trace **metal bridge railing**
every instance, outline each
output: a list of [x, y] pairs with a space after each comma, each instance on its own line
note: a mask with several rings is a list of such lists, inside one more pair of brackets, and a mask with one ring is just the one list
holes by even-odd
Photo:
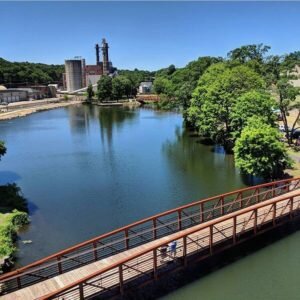
[[[197, 254], [197, 260], [203, 259], [207, 257], [246, 240], [282, 224], [295, 217], [299, 217], [300, 203], [300, 191], [298, 196], [289, 196], [268, 200], [228, 214], [180, 232], [175, 233], [161, 241], [152, 243], [149, 247], [131, 255], [124, 259], [120, 258], [109, 266], [69, 285], [54, 292], [40, 298], [41, 300], [52, 299], [85, 299], [91, 296], [102, 295], [116, 295], [123, 292], [126, 289], [142, 282], [150, 280], [156, 280], [166, 272], [186, 265], [191, 261], [195, 259], [195, 254]], [[160, 248], [165, 244], [175, 240], [178, 242], [176, 257], [168, 250], [166, 258], [162, 259], [160, 252]]]
[[277, 196], [299, 188], [300, 186], [300, 178], [294, 178], [268, 183], [251, 187], [209, 198], [188, 204], [156, 215], [142, 220], [79, 244], [57, 253], [12, 272], [0, 276], [0, 295], [14, 291], [91, 263], [163, 237], [236, 211], [267, 200]]

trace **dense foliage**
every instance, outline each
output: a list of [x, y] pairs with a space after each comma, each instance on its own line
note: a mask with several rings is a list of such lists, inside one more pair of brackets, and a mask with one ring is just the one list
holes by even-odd
[[24, 84], [28, 83], [33, 84], [45, 84], [62, 81], [62, 74], [64, 71], [64, 65], [50, 65], [38, 63], [20, 62], [9, 62], [0, 57], [0, 84]]
[[236, 165], [244, 172], [269, 179], [270, 178], [277, 178], [282, 176], [285, 169], [291, 166], [291, 162], [287, 154], [284, 144], [280, 140], [280, 134], [277, 130], [264, 122], [266, 121], [257, 117], [253, 117], [247, 121], [249, 122], [243, 130], [240, 137], [237, 140], [234, 149]]
[[1, 198], [0, 207], [2, 210], [9, 211], [16, 209], [21, 211], [28, 212], [27, 201], [23, 196], [21, 193], [21, 189], [14, 183], [10, 184], [6, 185], [0, 186], [0, 196]]
[[0, 159], [1, 161], [1, 156], [3, 156], [6, 152], [6, 148], [4, 142], [0, 140]]
[[95, 93], [94, 92], [92, 84], [89, 84], [87, 88], [87, 100], [90, 101], [93, 99]]
[[[239, 136], [247, 117], [254, 115], [272, 115], [271, 108], [272, 102], [269, 95], [264, 91], [265, 85], [263, 78], [249, 67], [242, 65], [235, 66], [233, 67], [225, 63], [219, 63], [211, 66], [200, 79], [194, 92], [191, 104], [187, 111], [187, 119], [191, 125], [197, 129], [199, 133], [212, 139], [212, 140], [225, 146], [227, 150], [231, 150], [234, 144], [235, 138]], [[260, 110], [256, 110], [256, 104], [260, 101], [264, 101]], [[245, 103], [249, 109], [245, 115], [241, 114], [245, 112]], [[262, 108], [268, 107], [266, 111]]]
[[170, 65], [168, 68], [162, 69], [156, 72], [156, 76], [154, 82], [154, 91], [158, 94], [163, 98], [165, 102], [169, 102], [168, 108], [181, 106], [185, 109], [190, 105], [190, 101], [193, 91], [196, 87], [198, 81], [200, 77], [206, 70], [209, 66], [215, 63], [222, 61], [222, 58], [206, 57], [200, 57], [198, 60], [190, 62], [186, 67], [182, 68], [176, 69], [174, 65]]
[[17, 232], [17, 231], [21, 226], [25, 225], [29, 222], [27, 213], [14, 210], [11, 214], [0, 215], [1, 219], [0, 228], [0, 258], [3, 257], [12, 255], [15, 252], [16, 248], [14, 243]]
[[128, 98], [132, 96], [133, 98], [136, 94], [136, 89], [135, 87], [128, 78], [124, 75], [118, 75], [120, 76], [113, 77], [113, 78], [109, 76], [102, 76], [98, 82], [97, 87], [97, 98], [101, 101], [118, 100], [122, 99], [124, 97]]
[[[19, 187], [15, 184], [8, 184], [0, 187], [0, 200], [1, 198], [0, 207], [0, 258], [12, 255], [15, 250], [14, 242], [16, 235], [18, 229], [29, 222], [27, 213], [28, 211], [27, 202], [25, 198], [21, 195], [21, 191]], [[6, 150], [4, 142], [0, 142], [0, 156], [5, 154]]]
[[148, 71], [135, 69], [133, 70], [118, 70], [118, 74], [125, 77], [131, 82], [132, 88], [133, 88], [137, 89], [139, 85], [142, 81], [152, 81], [155, 75], [155, 72]]

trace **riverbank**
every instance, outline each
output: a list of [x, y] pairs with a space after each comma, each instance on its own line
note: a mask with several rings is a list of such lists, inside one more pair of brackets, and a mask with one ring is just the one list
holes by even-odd
[[2, 107], [2, 112], [5, 108], [6, 111], [0, 113], [0, 121], [3, 120], [7, 120], [15, 118], [27, 116], [27, 115], [41, 111], [47, 110], [64, 107], [76, 104], [82, 103], [82, 101], [80, 100], [72, 100], [74, 99], [68, 100], [61, 100], [58, 98], [53, 98], [49, 99], [31, 101], [21, 102], [16, 103], [12, 103], [4, 107]]
[[0, 186], [0, 196], [1, 200], [0, 207], [0, 273], [7, 271], [13, 266], [14, 262], [14, 256], [16, 249], [15, 243], [17, 236], [18, 230], [23, 226], [29, 223], [28, 209], [26, 200], [20, 193], [20, 188], [15, 184], [7, 184], [9, 185]]

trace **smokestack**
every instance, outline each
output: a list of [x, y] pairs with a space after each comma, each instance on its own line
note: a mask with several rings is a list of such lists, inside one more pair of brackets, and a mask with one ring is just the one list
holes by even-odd
[[100, 65], [100, 53], [99, 55], [100, 49], [99, 44], [97, 44], [95, 45], [96, 53], [96, 64], [99, 65]]
[[104, 38], [102, 40], [102, 48], [103, 64], [103, 74], [106, 75], [110, 73], [109, 66], [108, 47], [109, 48], [108, 44]]

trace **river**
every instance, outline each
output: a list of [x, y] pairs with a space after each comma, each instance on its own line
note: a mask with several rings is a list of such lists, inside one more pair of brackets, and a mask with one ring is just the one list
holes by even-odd
[[[19, 242], [18, 265], [26, 264], [67, 247], [129, 223], [154, 214], [201, 198], [243, 187], [247, 184], [234, 166], [232, 156], [223, 154], [222, 148], [204, 145], [199, 138], [184, 128], [182, 115], [172, 112], [158, 112], [150, 109], [136, 108], [102, 108], [95, 106], [79, 105], [37, 113], [23, 118], [0, 122], [0, 138], [5, 141], [8, 151], [0, 163], [0, 184], [15, 182], [20, 186], [29, 203], [31, 223], [20, 235], [20, 240], [32, 240], [32, 245]], [[215, 272], [170, 295], [169, 299], [269, 299], [271, 284], [271, 292], [282, 286], [290, 274], [294, 275], [299, 274], [299, 256], [297, 251], [292, 249], [300, 247], [300, 237], [297, 233], [254, 254]], [[256, 291], [251, 286], [257, 282], [266, 287]], [[292, 295], [286, 299], [293, 299], [293, 289], [287, 288]], [[288, 260], [289, 264], [282, 266], [284, 257]], [[246, 284], [250, 295], [244, 296]], [[264, 297], [255, 297], [256, 293], [263, 293]]]

